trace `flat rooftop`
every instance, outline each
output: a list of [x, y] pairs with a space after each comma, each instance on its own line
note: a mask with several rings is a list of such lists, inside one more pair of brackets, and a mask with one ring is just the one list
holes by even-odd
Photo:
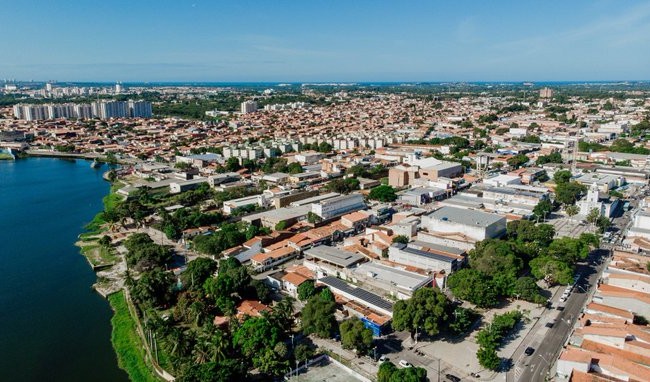
[[309, 249], [304, 252], [306, 256], [313, 257], [346, 268], [364, 259], [364, 257], [355, 253], [342, 250], [337, 248], [324, 245], [320, 245]]
[[414, 255], [424, 257], [435, 260], [448, 263], [452, 263], [458, 260], [458, 259], [448, 256], [418, 249], [411, 247], [409, 247], [404, 244], [396, 243], [391, 246], [398, 248], [402, 251]]
[[291, 205], [298, 206], [306, 205], [328, 199], [330, 199], [341, 195], [338, 193], [332, 192], [324, 194], [320, 195], [319, 195], [305, 199], [299, 200], [291, 203]]
[[426, 248], [436, 251], [444, 252], [449, 253], [460, 256], [467, 252], [464, 249], [431, 243], [418, 240], [415, 240], [409, 244], [415, 247]]
[[360, 265], [353, 270], [353, 273], [365, 276], [366, 277], [387, 283], [393, 284], [404, 289], [412, 291], [430, 281], [432, 277], [380, 264], [372, 262], [368, 262]]
[[331, 288], [350, 295], [372, 307], [374, 306], [387, 311], [392, 312], [393, 308], [393, 304], [392, 303], [373, 293], [361, 288], [353, 286], [342, 280], [332, 276], [327, 276], [319, 279], [317, 281]]
[[464, 209], [450, 206], [445, 206], [428, 214], [427, 216], [432, 219], [472, 226], [487, 227], [505, 218], [501, 216], [494, 214], [473, 210]]

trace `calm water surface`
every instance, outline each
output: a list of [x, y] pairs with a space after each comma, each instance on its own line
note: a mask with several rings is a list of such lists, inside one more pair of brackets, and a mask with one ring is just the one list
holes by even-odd
[[110, 320], [112, 312], [107, 301], [90, 289], [96, 278], [89, 265], [74, 244], [83, 227], [102, 207], [102, 198], [109, 192], [109, 184], [101, 179], [102, 170], [91, 169], [88, 161], [41, 158], [31, 158], [15, 161], [0, 161], [0, 381], [129, 381], [126, 373], [119, 369], [110, 341]]

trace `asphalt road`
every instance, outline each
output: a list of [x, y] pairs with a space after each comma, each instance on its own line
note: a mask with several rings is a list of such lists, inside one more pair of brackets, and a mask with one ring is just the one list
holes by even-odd
[[[533, 335], [530, 340], [526, 339], [513, 355], [513, 366], [507, 376], [507, 381], [520, 381], [531, 382], [544, 381], [553, 363], [558, 356], [591, 292], [596, 288], [598, 279], [606, 263], [604, 260], [610, 252], [602, 249], [593, 252], [586, 262], [578, 265], [576, 270], [583, 275], [577, 282], [571, 294], [565, 303], [560, 303], [564, 308], [558, 315], [552, 328], [549, 328], [541, 341]], [[529, 346], [535, 348], [535, 352], [531, 356], [524, 355], [524, 350]], [[539, 324], [543, 329], [548, 321], [544, 322], [540, 320]], [[554, 309], [558, 303], [553, 303]], [[531, 333], [538, 329], [534, 328]]]

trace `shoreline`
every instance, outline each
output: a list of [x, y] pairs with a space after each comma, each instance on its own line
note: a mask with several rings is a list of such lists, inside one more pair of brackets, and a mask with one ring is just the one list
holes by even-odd
[[109, 193], [103, 197], [102, 202], [103, 207], [84, 228], [75, 244], [80, 250], [80, 254], [84, 256], [96, 275], [96, 282], [92, 285], [92, 289], [104, 298], [110, 305], [113, 312], [111, 319], [111, 341], [114, 353], [117, 358], [119, 368], [125, 371], [132, 381], [156, 382], [161, 381], [171, 381], [175, 378], [158, 366], [152, 363], [151, 351], [146, 342], [140, 321], [130, 299], [122, 273], [126, 271], [126, 263], [114, 246], [105, 246], [100, 243], [100, 239], [110, 231], [106, 229], [103, 215], [105, 211], [114, 208], [116, 203], [123, 200], [116, 192], [127, 184], [118, 181], [111, 183], [103, 175], [103, 179], [111, 184]]

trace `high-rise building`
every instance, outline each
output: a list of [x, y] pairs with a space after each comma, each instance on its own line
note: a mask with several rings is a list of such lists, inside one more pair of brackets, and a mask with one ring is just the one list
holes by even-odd
[[116, 82], [115, 89], [115, 94], [121, 94], [123, 90], [123, 89], [122, 85], [118, 82], [117, 84]]
[[93, 114], [101, 119], [120, 118], [125, 118], [129, 116], [128, 107], [127, 102], [123, 101], [102, 101], [93, 103]]
[[145, 101], [137, 101], [129, 100], [128, 103], [129, 112], [129, 116], [135, 118], [152, 118], [152, 103]]
[[552, 98], [554, 93], [554, 91], [550, 88], [547, 87], [540, 89], [540, 93], [539, 91], [540, 98]]
[[242, 103], [241, 104], [241, 113], [243, 114], [252, 113], [258, 110], [258, 106], [256, 101], [246, 101]]

